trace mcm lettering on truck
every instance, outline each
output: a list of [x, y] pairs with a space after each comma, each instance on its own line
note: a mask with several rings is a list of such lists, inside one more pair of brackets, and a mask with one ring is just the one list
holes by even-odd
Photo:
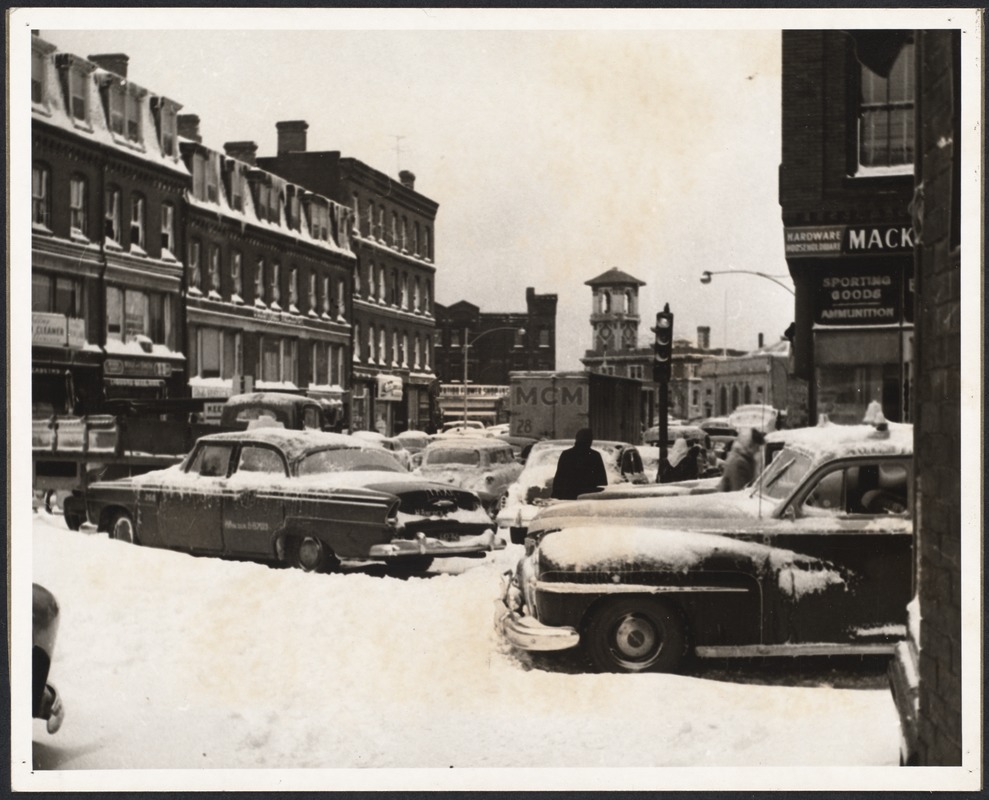
[[573, 438], [579, 429], [590, 426], [596, 439], [621, 441], [636, 444], [642, 440], [642, 382], [632, 379], [575, 371], [521, 371], [509, 373], [510, 435], [535, 438], [564, 439]]

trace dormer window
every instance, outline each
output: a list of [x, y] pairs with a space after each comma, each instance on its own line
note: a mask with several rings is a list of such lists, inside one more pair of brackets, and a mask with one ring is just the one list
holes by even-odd
[[298, 194], [292, 191], [286, 198], [286, 219], [288, 227], [292, 230], [298, 231], [301, 226], [300, 204]]
[[108, 112], [110, 128], [113, 133], [131, 142], [138, 143], [142, 142], [141, 115], [141, 102], [144, 94], [143, 90], [139, 90], [131, 84], [118, 78], [112, 78], [108, 90]]
[[86, 122], [88, 117], [88, 96], [86, 75], [72, 69], [69, 74], [70, 112], [73, 118], [82, 122]]
[[32, 104], [46, 106], [48, 101], [47, 92], [48, 71], [50, 62], [50, 54], [55, 51], [55, 46], [48, 43], [33, 35], [32, 42], [31, 80]]
[[61, 54], [56, 57], [56, 65], [61, 73], [62, 88], [65, 94], [65, 102], [66, 108], [74, 124], [87, 128], [89, 127], [89, 106], [90, 82], [89, 77], [96, 68], [94, 64], [69, 54]]
[[152, 108], [155, 113], [155, 118], [157, 126], [159, 144], [164, 155], [170, 157], [177, 157], [177, 112], [181, 106], [166, 98], [155, 96], [152, 100]]
[[327, 241], [329, 234], [329, 216], [327, 207], [319, 201], [310, 201], [309, 206], [310, 231], [313, 238], [318, 240]]
[[212, 203], [219, 203], [219, 154], [214, 153], [210, 153], [206, 161], [205, 183], [206, 195], [206, 199]]

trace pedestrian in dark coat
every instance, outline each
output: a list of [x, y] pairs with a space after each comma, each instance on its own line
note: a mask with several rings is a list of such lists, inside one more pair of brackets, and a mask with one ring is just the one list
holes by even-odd
[[750, 429], [739, 434], [733, 445], [726, 461], [723, 474], [719, 486], [719, 491], [736, 491], [742, 489], [755, 479], [757, 470], [757, 459], [765, 439], [764, 435], [756, 429]]
[[561, 453], [554, 478], [551, 497], [566, 500], [576, 499], [578, 495], [597, 491], [608, 483], [607, 476], [601, 455], [591, 447], [593, 440], [591, 428], [584, 428], [577, 432], [574, 445]]

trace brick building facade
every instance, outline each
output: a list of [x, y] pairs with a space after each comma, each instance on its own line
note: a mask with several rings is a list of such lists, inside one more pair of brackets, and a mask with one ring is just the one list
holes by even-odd
[[846, 32], [835, 30], [787, 30], [782, 33], [782, 158], [779, 181], [786, 258], [795, 286], [794, 370], [797, 377], [809, 381], [809, 417], [812, 424], [823, 412], [836, 422], [860, 421], [869, 401], [878, 400], [889, 420], [909, 421], [913, 330], [913, 235], [909, 206], [913, 191], [915, 83], [914, 78], [915, 48], [910, 31], [895, 32], [901, 47], [889, 55], [872, 44], [870, 32]]
[[183, 394], [187, 378], [181, 325], [182, 237], [179, 215], [191, 177], [180, 159], [176, 125], [177, 104], [126, 80], [127, 55], [114, 54], [84, 58], [57, 52], [53, 45], [32, 36], [32, 396], [35, 416], [97, 413], [110, 401], [124, 397], [159, 398]]
[[336, 151], [308, 151], [306, 121], [296, 120], [277, 123], [278, 137], [277, 156], [257, 158], [259, 166], [352, 209], [351, 240], [356, 259], [351, 280], [353, 311], [352, 385], [349, 423], [354, 430], [373, 429], [389, 434], [410, 428], [425, 429], [437, 414], [433, 353], [436, 336], [433, 303], [435, 284], [435, 222], [439, 204], [415, 190], [415, 175], [403, 170], [397, 180], [357, 160], [343, 157]]

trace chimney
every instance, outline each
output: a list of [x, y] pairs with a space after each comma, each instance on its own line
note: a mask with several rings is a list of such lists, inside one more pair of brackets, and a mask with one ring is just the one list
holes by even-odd
[[88, 56], [88, 60], [103, 69], [113, 73], [121, 77], [126, 78], [129, 58], [126, 54], [120, 53], [111, 53], [109, 54], [100, 54]]
[[698, 347], [703, 350], [707, 350], [710, 349], [710, 326], [698, 326], [697, 333]]
[[277, 154], [292, 152], [306, 152], [306, 144], [308, 124], [305, 120], [295, 120], [293, 121], [281, 121], [276, 123], [277, 137]]
[[199, 131], [200, 117], [194, 114], [181, 114], [177, 116], [178, 132], [179, 136], [198, 142], [202, 143], [202, 138]]
[[407, 170], [403, 170], [399, 172], [399, 178], [402, 185], [410, 189], [414, 189], [415, 179], [415, 174]]
[[252, 141], [234, 141], [223, 144], [227, 156], [253, 166], [256, 166], [256, 156], [258, 145]]
[[760, 350], [764, 348], [764, 335], [762, 332], [758, 333], [758, 349]]

